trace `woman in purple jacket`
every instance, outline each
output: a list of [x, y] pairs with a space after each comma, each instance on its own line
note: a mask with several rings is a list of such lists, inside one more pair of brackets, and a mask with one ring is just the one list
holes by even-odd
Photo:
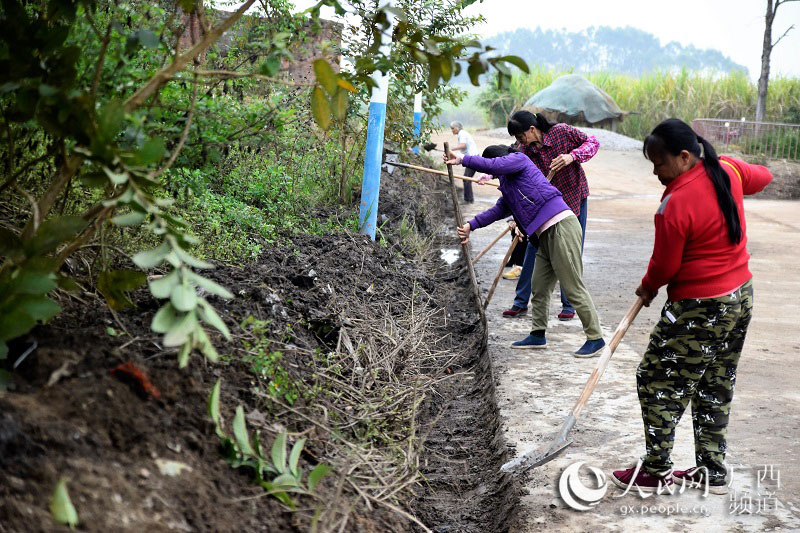
[[551, 295], [557, 281], [576, 311], [582, 323], [587, 339], [583, 346], [575, 353], [575, 357], [593, 357], [604, 347], [598, 315], [591, 298], [583, 282], [581, 252], [582, 230], [577, 218], [564, 201], [561, 192], [550, 184], [541, 172], [526, 155], [506, 146], [494, 145], [486, 148], [482, 157], [469, 155], [444, 157], [447, 164], [459, 164], [491, 175], [499, 179], [501, 196], [493, 207], [479, 214], [458, 229], [458, 236], [466, 243], [472, 230], [486, 226], [511, 214], [526, 234], [538, 238], [539, 246], [533, 273], [532, 311], [532, 330], [528, 337], [512, 344], [512, 348], [533, 349], [546, 348], [545, 332]]

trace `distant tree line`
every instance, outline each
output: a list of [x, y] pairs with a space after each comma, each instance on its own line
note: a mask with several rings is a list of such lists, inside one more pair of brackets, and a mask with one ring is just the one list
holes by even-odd
[[559, 70], [571, 70], [575, 72], [595, 72], [602, 71], [638, 75], [656, 70], [664, 70], [685, 68], [698, 71], [711, 70], [720, 72], [747, 71], [746, 67], [735, 62], [715, 49], [699, 49], [691, 45], [684, 46], [676, 41], [662, 46], [658, 38], [647, 32], [632, 27], [616, 28], [601, 26], [574, 32], [550, 29], [519, 29], [499, 34], [484, 41], [486, 45], [496, 48], [498, 55], [514, 54], [522, 58], [530, 65], [536, 64]]

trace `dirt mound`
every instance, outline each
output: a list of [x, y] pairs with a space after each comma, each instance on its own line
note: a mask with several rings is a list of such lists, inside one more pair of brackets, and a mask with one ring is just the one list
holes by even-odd
[[[483, 330], [472, 300], [463, 259], [448, 267], [432, 253], [445, 243], [441, 223], [450, 214], [442, 208], [443, 184], [427, 176], [384, 175], [381, 197], [384, 226], [380, 243], [356, 234], [292, 235], [244, 268], [219, 267], [208, 276], [229, 288], [237, 297], [229, 302], [209, 297], [235, 336], [231, 343], [214, 339], [223, 356], [220, 364], [206, 364], [196, 355], [186, 370], [177, 369], [174, 350], [164, 349], [148, 326], [158, 305], [144, 290], [133, 295], [140, 309], [112, 315], [93, 293], [62, 301], [66, 312], [13, 345], [7, 362], [11, 364], [34, 342], [36, 347], [17, 368], [13, 391], [0, 395], [0, 525], [7, 531], [54, 531], [47, 502], [58, 479], [64, 475], [85, 531], [264, 531], [307, 531], [313, 510], [322, 510], [322, 528], [352, 531], [408, 531], [415, 527], [412, 511], [428, 526], [441, 531], [506, 531], [518, 497], [515, 485], [495, 474], [503, 460]], [[299, 498], [302, 511], [291, 513], [254, 483], [245, 471], [232, 469], [222, 458], [206, 405], [211, 386], [222, 377], [222, 416], [231, 421], [236, 404], [244, 405], [250, 430], [260, 429], [262, 442], [269, 443], [285, 428], [292, 439], [308, 438], [301, 462], [306, 472], [320, 461], [333, 465], [335, 472], [320, 485], [317, 499]], [[157, 392], [148, 394], [139, 378], [120, 380], [109, 371], [128, 360], [145, 374]], [[178, 461], [188, 467], [175, 477], [160, 472], [161, 460]]]

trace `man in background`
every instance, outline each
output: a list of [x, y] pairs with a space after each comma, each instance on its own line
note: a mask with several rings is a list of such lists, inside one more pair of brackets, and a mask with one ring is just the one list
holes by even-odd
[[[455, 152], [461, 155], [468, 155], [472, 156], [480, 154], [476, 145], [472, 137], [463, 127], [462, 123], [458, 121], [453, 121], [450, 125], [452, 133], [457, 136], [457, 144], [450, 149]], [[474, 198], [472, 187], [472, 183], [468, 181], [463, 181], [464, 197], [464, 202], [469, 203], [474, 203]], [[467, 168], [463, 175], [467, 177], [473, 177], [476, 170]]]

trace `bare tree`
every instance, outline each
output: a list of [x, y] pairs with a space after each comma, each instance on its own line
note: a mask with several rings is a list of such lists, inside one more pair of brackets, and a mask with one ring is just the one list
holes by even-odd
[[765, 27], [762, 52], [761, 65], [761, 70], [758, 82], [758, 96], [756, 110], [756, 121], [763, 121], [765, 114], [769, 79], [770, 63], [770, 58], [772, 50], [794, 27], [793, 23], [775, 42], [772, 42], [772, 28], [776, 13], [779, 6], [788, 2], [799, 1], [797, 0], [775, 0], [773, 6], [773, 0], [767, 0], [767, 9], [765, 19]]

